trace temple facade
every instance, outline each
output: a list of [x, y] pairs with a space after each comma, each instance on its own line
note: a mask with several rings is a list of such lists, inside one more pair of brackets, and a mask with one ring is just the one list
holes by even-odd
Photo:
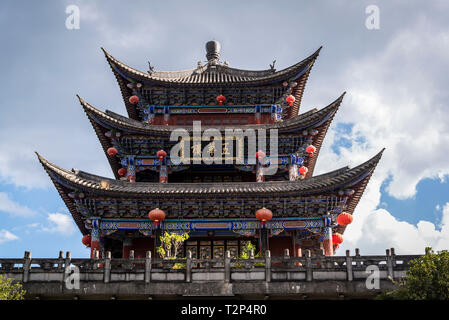
[[102, 177], [76, 169], [68, 170], [59, 167], [38, 154], [39, 160], [50, 177], [83, 236], [83, 243], [91, 249], [91, 257], [111, 251], [113, 258], [127, 258], [132, 249], [136, 257], [144, 257], [147, 251], [155, 252], [162, 232], [188, 233], [189, 237], [179, 255], [184, 258], [190, 250], [194, 258], [221, 258], [228, 249], [235, 258], [249, 240], [262, 256], [268, 248], [272, 255], [282, 255], [286, 248], [295, 256], [301, 256], [303, 250], [324, 251], [327, 256], [333, 255], [342, 241], [346, 226], [352, 222], [354, 210], [383, 152], [353, 168], [345, 167], [320, 175], [313, 174], [324, 137], [344, 97], [344, 93], [327, 106], [299, 114], [301, 100], [307, 80], [321, 48], [305, 59], [283, 70], [276, 70], [274, 63], [266, 70], [252, 71], [233, 68], [220, 60], [220, 45], [216, 40], [206, 43], [206, 61], [198, 63], [195, 69], [180, 71], [156, 71], [151, 64], [146, 72], [129, 67], [103, 50], [121, 91], [128, 117], [96, 108], [78, 96], [81, 105], [93, 127], [116, 179]]

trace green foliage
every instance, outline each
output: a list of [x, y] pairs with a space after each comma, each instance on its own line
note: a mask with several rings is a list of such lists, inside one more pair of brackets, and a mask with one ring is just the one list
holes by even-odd
[[[241, 250], [240, 260], [241, 259], [249, 259], [251, 254], [251, 252], [255, 252], [256, 248], [256, 247], [251, 241], [247, 241], [245, 245]], [[260, 252], [258, 252], [254, 257], [256, 258], [261, 256]]]
[[186, 269], [186, 264], [184, 263], [175, 263], [173, 267], [171, 268], [176, 270], [179, 269]]
[[164, 232], [164, 235], [160, 237], [161, 246], [156, 249], [161, 258], [168, 259], [177, 259], [178, 250], [189, 237], [190, 236], [186, 233], [181, 234]]
[[[247, 241], [245, 245], [241, 248], [241, 253], [239, 259], [250, 259], [251, 253], [251, 252], [255, 252], [256, 248], [256, 247], [251, 241]], [[245, 266], [241, 263], [238, 263], [238, 262], [234, 264], [234, 267], [238, 268], [242, 268]], [[254, 263], [254, 266], [265, 266], [265, 263], [261, 262], [257, 262], [259, 263]], [[261, 256], [261, 252], [259, 252], [253, 257], [257, 258]]]
[[22, 289], [22, 285], [19, 283], [13, 283], [13, 279], [7, 278], [4, 277], [0, 275], [0, 300], [23, 300], [26, 293], [26, 291]]
[[426, 252], [424, 256], [418, 258], [410, 261], [409, 268], [405, 280], [398, 282], [392, 282], [397, 286], [396, 290], [384, 293], [378, 296], [377, 299], [415, 300], [449, 300], [449, 252], [445, 250], [436, 253], [429, 248], [426, 248]]

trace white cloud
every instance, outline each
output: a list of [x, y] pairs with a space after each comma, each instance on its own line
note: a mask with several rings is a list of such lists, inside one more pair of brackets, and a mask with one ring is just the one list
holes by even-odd
[[[346, 249], [363, 248], [360, 254], [378, 254], [383, 252], [388, 248], [395, 248], [397, 254], [423, 254], [425, 247], [431, 247], [435, 250], [445, 250], [449, 249], [449, 202], [444, 205], [442, 213], [443, 217], [439, 231], [434, 224], [428, 221], [421, 220], [415, 225], [403, 221], [399, 221], [387, 211], [383, 209], [374, 210], [368, 213], [363, 221], [357, 227], [349, 226], [345, 235], [345, 241], [337, 253], [342, 254]], [[360, 229], [361, 237], [358, 233], [355, 229]]]
[[447, 158], [449, 151], [449, 114], [446, 109], [449, 98], [447, 92], [449, 57], [449, 29], [435, 28], [423, 18], [412, 28], [402, 31], [395, 35], [385, 48], [353, 63], [343, 74], [339, 80], [333, 79], [334, 83], [340, 83], [347, 89], [348, 93], [336, 118], [342, 122], [354, 124], [350, 133], [344, 137], [353, 143], [350, 147], [338, 147], [339, 154], [332, 151], [331, 146], [338, 146], [339, 136], [334, 124], [325, 141], [317, 166], [320, 172], [325, 172], [347, 164], [354, 166], [365, 161], [379, 151], [383, 146], [387, 148], [356, 210], [354, 223], [346, 229], [344, 246], [341, 247], [339, 255], [347, 249], [362, 248], [365, 254], [383, 253], [386, 248], [395, 247], [397, 253], [423, 253], [426, 245], [438, 250], [449, 248], [449, 202], [445, 205], [442, 211], [443, 218], [440, 232], [432, 222], [425, 221], [425, 211], [421, 222], [415, 225], [397, 219], [384, 208], [379, 210], [381, 184], [388, 181], [387, 192], [398, 199], [412, 198], [416, 193], [416, 186], [422, 179], [429, 178], [444, 180], [449, 173], [449, 162]]
[[[348, 92], [336, 120], [354, 124], [350, 134], [344, 137], [351, 140], [352, 148], [340, 148], [341, 155], [337, 155], [330, 150], [318, 160], [317, 169], [324, 172], [335, 168], [335, 164], [344, 165], [348, 161], [353, 165], [365, 160], [385, 146], [386, 150], [377, 170], [382, 173], [381, 177], [384, 181], [390, 174], [392, 179], [386, 190], [393, 196], [400, 199], [412, 197], [416, 192], [416, 185], [424, 178], [444, 178], [449, 172], [449, 162], [446, 157], [449, 152], [449, 114], [446, 109], [449, 98], [446, 85], [449, 81], [449, 76], [444, 70], [443, 66], [449, 66], [449, 56], [442, 53], [449, 52], [449, 29], [443, 30], [431, 28], [424, 19], [413, 28], [398, 33], [383, 50], [353, 63], [339, 80]], [[335, 142], [339, 137], [334, 134], [327, 135]]]
[[41, 227], [42, 231], [53, 233], [59, 233], [63, 235], [71, 235], [76, 231], [73, 221], [72, 217], [66, 214], [60, 213], [49, 213], [47, 219], [48, 225]]
[[25, 206], [19, 204], [15, 202], [11, 199], [7, 193], [1, 192], [0, 193], [0, 212], [5, 212], [15, 216], [18, 216], [27, 217], [35, 215], [35, 212], [29, 208]]
[[5, 242], [17, 240], [20, 239], [17, 236], [7, 230], [3, 229], [1, 229], [0, 232], [0, 244], [4, 243]]

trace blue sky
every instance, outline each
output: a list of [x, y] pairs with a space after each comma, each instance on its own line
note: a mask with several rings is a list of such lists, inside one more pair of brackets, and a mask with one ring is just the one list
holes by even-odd
[[[233, 67], [249, 69], [266, 69], [275, 58], [276, 68], [281, 69], [297, 62], [323, 46], [306, 87], [301, 112], [326, 106], [343, 92], [348, 91], [324, 142], [316, 168], [318, 174], [346, 165], [356, 166], [386, 146], [386, 151], [355, 213], [355, 222], [347, 229], [342, 250], [360, 247], [363, 253], [383, 253], [386, 248], [395, 247], [398, 253], [420, 253], [427, 244], [441, 250], [449, 248], [449, 185], [447, 181], [449, 170], [449, 113], [448, 109], [449, 25], [447, 18], [449, 5], [444, 1], [227, 1], [2, 1], [0, 13], [0, 33], [3, 45], [0, 52], [1, 82], [0, 130], [2, 134], [0, 161], [0, 257], [20, 257], [26, 249], [36, 257], [56, 257], [59, 250], [72, 251], [73, 256], [88, 257], [88, 251], [81, 245], [81, 235], [73, 223], [64, 204], [37, 160], [34, 151], [38, 151], [49, 160], [65, 168], [77, 168], [101, 175], [113, 177], [95, 134], [74, 95], [79, 94], [96, 107], [126, 114], [119, 89], [100, 49], [102, 46], [121, 61], [145, 71], [149, 59], [157, 70], [180, 70], [194, 67], [199, 60], [205, 61], [204, 43], [214, 38], [222, 43], [222, 58]], [[68, 30], [65, 25], [67, 5], [80, 7], [80, 30]], [[380, 16], [380, 30], [366, 29], [366, 6], [378, 5]]]

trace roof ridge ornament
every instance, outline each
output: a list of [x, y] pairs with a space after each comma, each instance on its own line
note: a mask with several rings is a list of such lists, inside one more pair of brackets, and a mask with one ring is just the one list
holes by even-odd
[[149, 75], [150, 74], [151, 75], [154, 71], [154, 66], [150, 63], [152, 62], [148, 61], [149, 70], [147, 71]]
[[215, 40], [211, 40], [213, 41], [208, 41], [205, 46], [206, 48], [206, 56], [209, 65], [216, 65], [219, 63], [220, 53], [221, 46], [219, 42]]

